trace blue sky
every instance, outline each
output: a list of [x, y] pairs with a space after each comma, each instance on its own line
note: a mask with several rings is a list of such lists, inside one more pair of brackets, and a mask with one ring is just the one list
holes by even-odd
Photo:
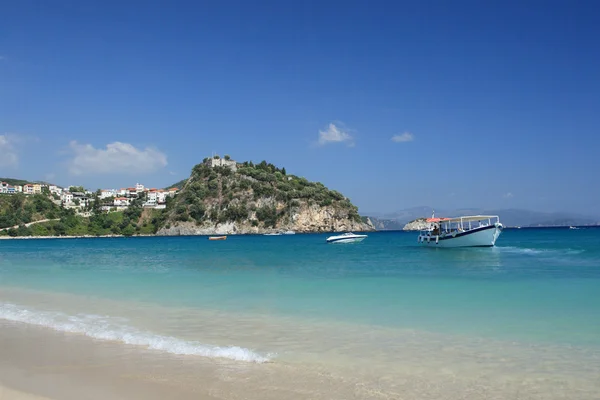
[[600, 187], [597, 183], [600, 112], [600, 5], [591, 1], [354, 2], [302, 1], [175, 1], [22, 1], [0, 3], [0, 176], [50, 180], [62, 185], [82, 184], [90, 189], [130, 185], [139, 182], [160, 188], [186, 177], [194, 165], [213, 152], [239, 160], [268, 161], [346, 194], [364, 212], [387, 212], [420, 205], [438, 207], [525, 208], [546, 211], [570, 210], [599, 214]]

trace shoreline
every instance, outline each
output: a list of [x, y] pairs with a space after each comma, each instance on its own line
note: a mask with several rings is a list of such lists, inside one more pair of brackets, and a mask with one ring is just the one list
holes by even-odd
[[134, 235], [130, 236], [120, 235], [98, 235], [100, 236], [92, 235], [86, 235], [70, 236], [64, 235], [66, 236], [17, 236], [13, 237], [9, 236], [0, 236], [0, 240], [7, 240], [11, 239], [22, 240], [50, 239], [79, 239], [102, 238], [114, 238], [137, 237], [153, 237], [159, 235]]

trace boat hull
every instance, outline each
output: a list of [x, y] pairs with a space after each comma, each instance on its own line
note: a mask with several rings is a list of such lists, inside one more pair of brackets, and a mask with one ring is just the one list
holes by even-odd
[[353, 237], [349, 238], [341, 238], [327, 239], [327, 243], [355, 243], [360, 242], [366, 238], [367, 237]]
[[220, 240], [226, 240], [227, 238], [227, 236], [218, 236], [216, 237], [212, 236], [207, 239], [213, 241]]
[[431, 247], [451, 248], [462, 247], [490, 247], [494, 246], [503, 228], [501, 224], [496, 224], [486, 227], [478, 228], [463, 232], [443, 235], [438, 236], [425, 234], [421, 233], [418, 238], [418, 243], [421, 245]]

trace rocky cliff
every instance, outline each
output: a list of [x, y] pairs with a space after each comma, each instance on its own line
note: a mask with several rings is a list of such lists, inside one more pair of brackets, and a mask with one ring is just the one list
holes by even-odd
[[256, 166], [249, 162], [238, 163], [236, 168], [218, 166], [213, 168], [206, 161], [193, 168], [192, 173], [182, 190], [169, 205], [157, 235], [233, 234], [264, 233], [280, 231], [313, 232], [370, 231], [376, 230], [368, 218], [364, 222], [359, 215], [356, 208], [348, 199], [338, 192], [328, 189], [320, 183], [310, 182], [294, 175], [288, 175], [286, 171], [264, 161]]

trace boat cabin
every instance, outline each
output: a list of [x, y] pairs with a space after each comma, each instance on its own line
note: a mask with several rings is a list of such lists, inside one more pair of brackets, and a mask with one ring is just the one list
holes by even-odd
[[479, 215], [474, 216], [467, 216], [452, 218], [428, 218], [426, 222], [430, 225], [425, 229], [420, 232], [434, 236], [449, 234], [460, 232], [470, 231], [470, 230], [494, 225], [499, 222], [499, 216]]

